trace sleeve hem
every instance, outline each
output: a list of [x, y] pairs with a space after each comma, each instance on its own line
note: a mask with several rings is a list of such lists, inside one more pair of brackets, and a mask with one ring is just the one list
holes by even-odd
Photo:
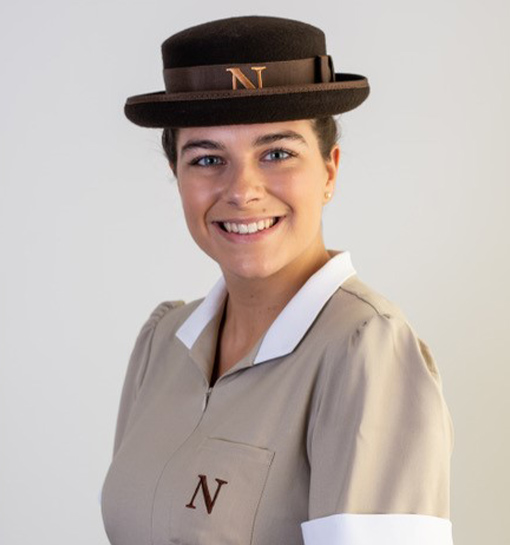
[[301, 523], [302, 532], [305, 545], [372, 545], [376, 543], [380, 545], [453, 545], [452, 536], [452, 526], [450, 520], [434, 516], [413, 514], [337, 514], [314, 519]]

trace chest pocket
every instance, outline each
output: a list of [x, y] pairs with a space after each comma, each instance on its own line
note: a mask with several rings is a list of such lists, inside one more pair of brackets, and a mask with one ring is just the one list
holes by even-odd
[[166, 489], [166, 516], [162, 511], [161, 493], [158, 500], [161, 523], [166, 518], [167, 545], [250, 545], [257, 509], [260, 502], [274, 455], [274, 451], [246, 444], [208, 436], [201, 443], [192, 457], [188, 452], [188, 459], [179, 460], [180, 467], [172, 486], [164, 485]]

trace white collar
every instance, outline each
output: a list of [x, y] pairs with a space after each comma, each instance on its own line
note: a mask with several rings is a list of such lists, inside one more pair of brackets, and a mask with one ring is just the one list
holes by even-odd
[[[349, 251], [344, 251], [333, 256], [325, 265], [309, 278], [303, 286], [287, 304], [266, 332], [253, 363], [257, 364], [265, 361], [284, 356], [292, 352], [302, 339], [324, 306], [345, 280], [357, 273], [352, 264]], [[180, 327], [175, 335], [190, 349], [206, 326], [216, 314], [223, 303], [227, 294], [226, 284], [223, 275], [217, 282], [202, 302]]]

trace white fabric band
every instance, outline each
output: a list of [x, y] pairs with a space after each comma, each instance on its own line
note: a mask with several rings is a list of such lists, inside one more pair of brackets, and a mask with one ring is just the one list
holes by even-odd
[[301, 524], [302, 531], [305, 545], [453, 545], [451, 522], [447, 519], [432, 516], [411, 514], [338, 514], [310, 520]]

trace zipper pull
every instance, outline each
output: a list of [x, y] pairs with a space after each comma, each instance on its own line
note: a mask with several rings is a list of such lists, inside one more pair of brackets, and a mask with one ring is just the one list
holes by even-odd
[[205, 410], [207, 406], [212, 387], [209, 387], [204, 397], [202, 411], [206, 411]]

